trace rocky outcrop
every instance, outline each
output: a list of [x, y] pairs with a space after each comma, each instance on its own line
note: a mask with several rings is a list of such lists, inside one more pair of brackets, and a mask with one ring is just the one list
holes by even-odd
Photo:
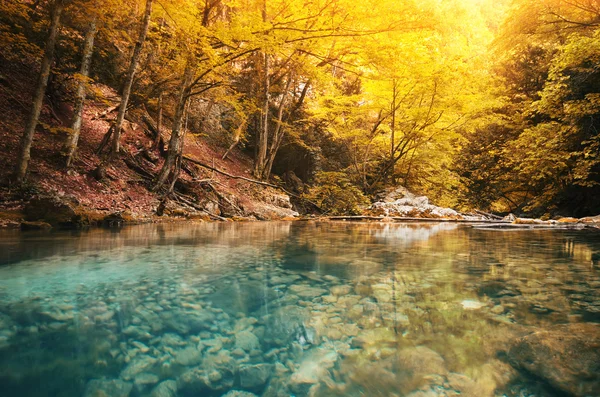
[[76, 199], [61, 198], [54, 196], [39, 196], [30, 200], [23, 210], [25, 221], [35, 222], [36, 221], [43, 221], [55, 227], [66, 228], [74, 228], [83, 226], [89, 223], [85, 216], [79, 210], [79, 204]]
[[588, 323], [580, 323], [555, 326], [547, 330], [539, 331], [521, 338], [512, 347], [508, 354], [510, 363], [515, 367], [533, 374], [546, 381], [549, 385], [575, 396], [595, 396], [600, 395], [600, 324]]
[[448, 208], [440, 207], [430, 204], [427, 196], [417, 196], [404, 187], [399, 187], [392, 190], [387, 190], [379, 195], [376, 202], [371, 205], [366, 211], [367, 215], [391, 217], [408, 217], [431, 218], [457, 219], [480, 220], [483, 217], [475, 216], [465, 216], [452, 209]]

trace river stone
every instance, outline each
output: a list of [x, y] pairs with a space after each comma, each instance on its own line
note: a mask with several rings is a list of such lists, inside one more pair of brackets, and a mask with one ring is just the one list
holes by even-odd
[[149, 397], [177, 397], [177, 382], [173, 380], [167, 380], [162, 382], [153, 389]]
[[444, 358], [436, 352], [424, 346], [418, 346], [400, 350], [395, 357], [395, 363], [398, 369], [398, 370], [410, 375], [413, 379], [413, 383], [418, 383], [425, 377], [429, 375], [445, 375], [449, 372], [446, 367]]
[[485, 304], [475, 300], [467, 300], [469, 299], [461, 301], [461, 304], [464, 310], [476, 310], [481, 308], [485, 306]]
[[202, 360], [202, 356], [200, 351], [194, 347], [188, 347], [178, 351], [175, 355], [173, 362], [180, 365], [187, 366], [191, 366], [199, 364]]
[[145, 372], [135, 376], [134, 383], [134, 389], [136, 395], [146, 395], [150, 389], [160, 381], [159, 377], [154, 374]]
[[253, 350], [256, 350], [260, 348], [260, 342], [256, 335], [250, 331], [241, 331], [235, 335], [235, 347], [249, 352]]
[[353, 347], [360, 347], [364, 348], [370, 346], [382, 347], [387, 345], [392, 346], [397, 345], [398, 341], [398, 336], [392, 329], [388, 328], [374, 328], [361, 331], [357, 336], [353, 339], [352, 344]]
[[298, 340], [305, 337], [306, 331], [304, 324], [310, 320], [309, 311], [305, 308], [294, 305], [287, 305], [274, 310], [267, 318], [265, 330], [265, 342], [277, 345], [285, 345], [294, 340]]
[[216, 392], [223, 392], [233, 387], [236, 371], [236, 363], [232, 358], [224, 355], [220, 355], [216, 357], [207, 357], [202, 368], [196, 367], [182, 374], [177, 380], [178, 393], [184, 396], [197, 396], [212, 395]]
[[337, 296], [341, 296], [346, 295], [350, 293], [352, 289], [352, 287], [348, 285], [337, 285], [332, 287], [331, 286], [330, 291], [331, 295]]
[[328, 375], [329, 369], [333, 367], [338, 358], [338, 354], [335, 350], [331, 350], [323, 347], [324, 348], [318, 348], [308, 353], [302, 360], [299, 365], [297, 370], [291, 375], [289, 386], [292, 391], [301, 395], [306, 395], [312, 386], [320, 382], [321, 379]]
[[165, 346], [184, 346], [186, 343], [179, 335], [171, 333], [166, 333], [162, 336], [161, 341], [161, 343]]
[[253, 393], [252, 393], [245, 391], [232, 390], [222, 396], [223, 397], [256, 397], [258, 396]]
[[264, 388], [270, 378], [271, 374], [272, 365], [268, 364], [259, 364], [255, 365], [249, 365], [241, 366], [239, 370], [240, 380], [240, 385], [243, 389], [254, 390], [259, 390]]
[[306, 285], [292, 285], [289, 289], [299, 296], [305, 298], [312, 298], [323, 295], [329, 291], [321, 288], [313, 287]]
[[577, 324], [557, 325], [545, 330], [539, 331], [521, 338], [512, 346], [508, 353], [509, 361], [515, 368], [525, 370], [544, 380], [554, 387], [576, 396], [600, 396], [600, 333], [600, 324], [588, 323], [575, 323]]
[[141, 355], [135, 357], [121, 373], [120, 377], [126, 380], [129, 380], [133, 378], [138, 374], [145, 372], [151, 368], [155, 364], [157, 360], [150, 356], [145, 355]]
[[133, 385], [130, 383], [117, 379], [110, 380], [100, 379], [92, 379], [87, 384], [83, 396], [86, 397], [128, 397], [132, 389]]

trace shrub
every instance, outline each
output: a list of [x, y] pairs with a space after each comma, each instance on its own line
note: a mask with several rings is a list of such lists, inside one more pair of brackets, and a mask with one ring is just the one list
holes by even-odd
[[344, 173], [340, 172], [320, 172], [316, 174], [315, 185], [308, 190], [304, 197], [318, 205], [323, 210], [332, 215], [354, 215], [360, 213], [360, 207], [368, 204], [369, 200], [364, 195], [360, 189], [352, 183]]

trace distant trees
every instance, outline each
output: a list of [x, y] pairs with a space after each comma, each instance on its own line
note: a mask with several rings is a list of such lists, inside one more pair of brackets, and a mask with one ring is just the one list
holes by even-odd
[[[539, 214], [560, 212], [581, 215], [600, 212], [600, 202], [596, 199], [600, 193], [600, 143], [598, 118], [600, 114], [600, 74], [596, 68], [600, 59], [600, 9], [596, 1], [576, 0], [567, 2], [555, 0], [530, 1], [522, 0], [516, 2], [497, 42], [498, 49], [504, 54], [495, 69], [503, 84], [495, 95], [504, 95], [504, 102], [493, 109], [486, 125], [468, 138], [469, 142], [463, 151], [461, 174], [465, 181], [468, 202], [506, 211], [529, 211]], [[479, 167], [467, 166], [468, 162]]]
[[[487, 2], [439, 1], [402, 2], [384, 0], [358, 6], [355, 1], [238, 0], [164, 0], [155, 8], [153, 0], [103, 1], [89, 0], [69, 3], [65, 0], [42, 1], [27, 6], [13, 0], [0, 6], [0, 44], [42, 60], [39, 79], [13, 177], [21, 184], [27, 173], [31, 147], [49, 77], [56, 74], [67, 86], [65, 100], [73, 103], [73, 118], [62, 150], [68, 167], [75, 163], [83, 110], [91, 80], [108, 84], [121, 93], [117, 114], [103, 145], [110, 147], [108, 156], [98, 159], [98, 175], [120, 155], [122, 132], [127, 111], [138, 110], [154, 127], [153, 149], [162, 141], [161, 126], [170, 128], [169, 144], [151, 189], [169, 192], [180, 174], [188, 120], [204, 120], [188, 128], [206, 134], [207, 117], [232, 136], [222, 140], [225, 158], [235, 145], [253, 154], [255, 178], [267, 180], [286, 171], [297, 171], [304, 179], [339, 187], [349, 183], [366, 195], [398, 183], [433, 197], [439, 204], [477, 206], [503, 211], [560, 209], [578, 205], [584, 213], [599, 209], [593, 198], [599, 193], [600, 149], [597, 127], [600, 99], [600, 75], [596, 66], [600, 60], [600, 7], [591, 0], [524, 0]], [[51, 74], [55, 48], [59, 51], [60, 63]], [[507, 10], [506, 22], [499, 27], [503, 11]], [[50, 21], [46, 35], [41, 19]], [[62, 21], [63, 42], [58, 41]], [[44, 52], [35, 48], [44, 41]], [[67, 43], [76, 39], [82, 46]]]

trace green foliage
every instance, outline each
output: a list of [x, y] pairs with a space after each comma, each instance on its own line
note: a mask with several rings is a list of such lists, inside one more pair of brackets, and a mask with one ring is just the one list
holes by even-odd
[[472, 204], [503, 211], [524, 211], [538, 214], [553, 212], [587, 215], [600, 212], [600, 203], [597, 199], [600, 188], [600, 161], [598, 123], [600, 112], [600, 72], [597, 67], [600, 57], [600, 32], [597, 28], [599, 13], [595, 8], [582, 7], [583, 1], [577, 0], [567, 3], [556, 0], [516, 0], [496, 44], [498, 60], [495, 69], [502, 83], [495, 95], [504, 97], [502, 105], [492, 108], [485, 123], [475, 133], [465, 134], [468, 141], [456, 159], [456, 165], [465, 187], [463, 199]]
[[369, 202], [360, 189], [350, 182], [346, 174], [341, 172], [320, 172], [316, 174], [315, 183], [303, 197], [315, 203], [322, 209], [333, 215], [341, 215], [356, 214], [360, 213], [360, 207], [368, 204]]

